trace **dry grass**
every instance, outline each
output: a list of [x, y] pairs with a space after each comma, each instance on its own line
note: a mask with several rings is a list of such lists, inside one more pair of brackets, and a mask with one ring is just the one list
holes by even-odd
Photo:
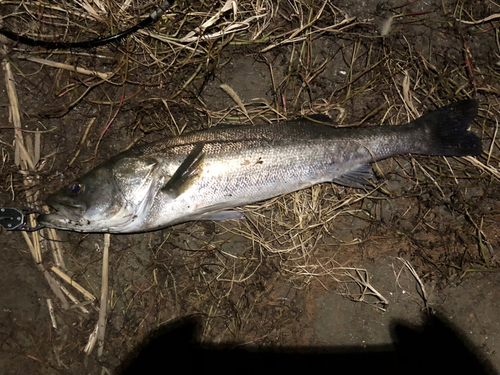
[[[194, 313], [205, 316], [203, 338], [208, 340], [293, 343], [299, 324], [282, 307], [294, 310], [292, 289], [309, 289], [313, 283], [384, 310], [388, 302], [371, 284], [365, 269], [354, 267], [363, 259], [377, 258], [382, 252], [411, 258], [421, 276], [412, 272], [425, 294], [425, 281], [455, 282], [471, 272], [498, 269], [500, 260], [491, 236], [496, 236], [499, 208], [495, 204], [498, 191], [500, 148], [497, 138], [499, 108], [499, 72], [484, 57], [484, 51], [468, 40], [484, 38], [496, 45], [495, 56], [500, 56], [499, 32], [492, 24], [498, 14], [477, 21], [473, 9], [444, 5], [429, 15], [407, 7], [392, 9], [377, 33], [376, 21], [356, 19], [329, 0], [310, 2], [295, 0], [279, 3], [269, 0], [249, 1], [189, 2], [181, 0], [156, 24], [115, 45], [90, 51], [44, 51], [15, 45], [7, 52], [4, 68], [16, 72], [17, 78], [7, 78], [8, 83], [18, 80], [29, 86], [47, 85], [46, 93], [56, 105], [37, 113], [39, 120], [22, 127], [19, 112], [35, 117], [27, 108], [11, 110], [15, 135], [2, 139], [4, 190], [20, 205], [33, 205], [40, 201], [38, 177], [42, 175], [49, 191], [59, 184], [60, 174], [76, 175], [115, 151], [112, 139], [120, 150], [142, 139], [149, 140], [223, 122], [256, 124], [316, 113], [330, 114], [342, 127], [373, 123], [402, 124], [455, 99], [474, 97], [481, 101], [480, 114], [472, 129], [482, 136], [485, 151], [479, 158], [415, 158], [407, 156], [379, 163], [374, 169], [379, 177], [371, 191], [361, 191], [325, 184], [243, 208], [248, 219], [239, 223], [195, 224], [177, 226], [160, 233], [143, 235], [133, 246], [138, 254], [152, 254], [150, 264], [128, 250], [127, 240], [112, 243], [109, 305], [112, 322], [107, 349], [131, 348], [145, 333], [174, 317]], [[124, 30], [155, 9], [151, 1], [69, 2], [59, 0], [50, 2], [25, 2], [1, 5], [12, 12], [2, 18], [4, 26], [37, 38], [82, 41]], [[68, 247], [63, 257], [60, 247], [54, 247], [52, 259], [41, 253], [36, 233], [26, 239], [36, 261], [65, 308], [76, 307], [81, 314], [98, 317], [50, 275], [61, 277], [79, 290], [89, 301], [99, 294], [97, 265], [101, 255], [90, 250], [79, 258]], [[241, 100], [237, 88], [222, 82], [225, 92], [206, 89], [233, 58], [252, 58], [267, 69], [271, 95], [251, 101]], [[443, 45], [422, 45], [411, 40], [412, 26], [426, 38], [437, 18]], [[207, 96], [223, 96], [226, 106], [216, 109], [205, 101]], [[91, 249], [102, 239], [78, 236]], [[39, 139], [30, 147], [32, 133], [47, 143], [40, 155]], [[68, 116], [80, 126], [65, 127], [61, 116]], [[55, 232], [42, 234], [48, 243], [58, 243]], [[68, 145], [57, 143], [54, 134], [74, 142]], [[84, 326], [77, 334], [88, 337], [90, 328]], [[84, 108], [84, 119], [74, 114]], [[139, 258], [136, 269], [128, 262]], [[275, 329], [279, 327], [293, 327], [287, 332]], [[449, 17], [459, 20], [449, 27]], [[67, 348], [81, 349], [81, 342]], [[10, 145], [16, 136], [16, 148]]]

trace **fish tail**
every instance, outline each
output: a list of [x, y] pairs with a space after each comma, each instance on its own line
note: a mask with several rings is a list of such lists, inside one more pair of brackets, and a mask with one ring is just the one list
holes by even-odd
[[468, 130], [478, 113], [478, 105], [476, 101], [472, 100], [463, 100], [443, 107], [423, 116], [407, 125], [417, 131], [421, 140], [419, 150], [412, 153], [417, 153], [436, 156], [469, 156], [480, 155], [482, 151], [481, 139]]

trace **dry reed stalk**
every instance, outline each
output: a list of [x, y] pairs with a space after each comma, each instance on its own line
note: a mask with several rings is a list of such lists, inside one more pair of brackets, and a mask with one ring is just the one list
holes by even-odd
[[203, 34], [205, 31], [207, 29], [214, 25], [220, 18], [223, 14], [233, 9], [233, 16], [236, 17], [237, 11], [237, 2], [233, 0], [227, 0], [223, 7], [214, 15], [208, 20], [201, 25], [196, 29], [188, 34], [179, 41], [184, 42], [191, 42], [197, 40], [196, 34]]
[[86, 355], [90, 355], [92, 352], [94, 347], [97, 340], [98, 328], [99, 328], [97, 324], [96, 325], [90, 335], [87, 343], [85, 347], [84, 346], [84, 351]]
[[60, 301], [62, 306], [65, 310], [69, 309], [69, 304], [68, 302], [55, 279], [51, 276], [49, 272], [42, 267], [44, 266], [40, 264], [39, 267], [40, 271], [42, 271], [44, 276], [48, 283], [53, 293], [57, 296]]
[[73, 303], [74, 304], [70, 307], [73, 308], [79, 308], [84, 314], [88, 314], [89, 312], [82, 304], [72, 293], [56, 280], [55, 281], [61, 290]]
[[[60, 244], [60, 239], [56, 231], [52, 227], [47, 229], [42, 229], [48, 239], [48, 244], [51, 249], [54, 262], [57, 267], [61, 269], [66, 270], [64, 259], [62, 252], [62, 248]], [[47, 207], [43, 208], [47, 213], [49, 212]]]
[[73, 72], [80, 74], [97, 77], [103, 80], [107, 80], [114, 74], [113, 72], [107, 73], [103, 73], [86, 69], [84, 68], [74, 66], [63, 63], [56, 62], [45, 59], [40, 58], [26, 55], [23, 55], [18, 57], [32, 62], [44, 65]]
[[224, 84], [220, 85], [221, 90], [222, 89], [231, 97], [240, 108], [247, 118], [251, 121], [252, 121], [245, 106], [241, 100], [238, 95], [230, 86], [226, 84]]
[[257, 20], [265, 16], [263, 15], [260, 15], [251, 17], [239, 22], [234, 22], [228, 25], [225, 25], [225, 28], [223, 30], [208, 34], [203, 35], [198, 37], [194, 36], [190, 38], [186, 37], [182, 38], [181, 42], [185, 43], [189, 43], [194, 42], [200, 39], [204, 41], [213, 40], [228, 36], [246, 30]]
[[470, 156], [467, 156], [462, 158], [468, 161], [473, 165], [480, 169], [489, 173], [495, 177], [496, 179], [500, 180], [500, 171], [496, 168], [492, 166], [484, 164], [481, 161], [474, 157]]
[[99, 316], [97, 324], [98, 356], [102, 356], [104, 348], [104, 341], [106, 325], [107, 315], [108, 293], [108, 280], [109, 258], [110, 234], [106, 233], [104, 236], [104, 244], [102, 266], [101, 298], [100, 303]]
[[57, 267], [53, 266], [51, 270], [62, 279], [81, 293], [82, 293], [87, 300], [93, 301], [97, 298], [89, 292], [79, 284]]
[[106, 15], [107, 11], [106, 7], [97, 0], [94, 0], [93, 3], [96, 4], [99, 9], [99, 10], [94, 9], [90, 3], [86, 0], [75, 0], [75, 3], [82, 7], [89, 16], [98, 21], [102, 22], [104, 21], [102, 17]]
[[21, 166], [21, 159], [20, 150], [18, 144], [21, 144], [23, 141], [23, 134], [21, 130], [21, 123], [19, 111], [19, 104], [16, 90], [15, 85], [14, 77], [12, 73], [11, 66], [10, 62], [3, 62], [2, 65], [5, 72], [5, 80], [9, 102], [9, 113], [10, 121], [13, 123], [15, 136], [16, 140], [15, 157], [14, 161], [17, 166]]
[[38, 250], [35, 246], [36, 242], [34, 237], [30, 238], [29, 234], [22, 230], [22, 234], [27, 244], [34, 261], [36, 265], [41, 265], [42, 260], [40, 250], [38, 246]]
[[53, 305], [51, 299], [46, 299], [47, 304], [49, 312], [50, 318], [51, 318], [52, 326], [56, 331], [57, 329], [57, 324], [56, 317], [55, 317]]
[[39, 162], [41, 157], [41, 132], [37, 129], [34, 134], [35, 136], [35, 144], [33, 154], [34, 156], [33, 163], [35, 166], [38, 165]]
[[[14, 77], [11, 68], [10, 62], [3, 62], [3, 66], [5, 73], [6, 85], [9, 102], [9, 111], [11, 120], [14, 126], [15, 140], [16, 147], [15, 150], [15, 164], [23, 171], [28, 171], [35, 172], [35, 165], [33, 161], [34, 157], [29, 154], [24, 144], [24, 138], [22, 132], [21, 120], [19, 110], [19, 103], [16, 90]], [[31, 233], [31, 241], [29, 235], [23, 231], [23, 235], [27, 243], [33, 258], [36, 264], [40, 265], [42, 261], [39, 232], [35, 232]], [[34, 205], [36, 197], [32, 194], [28, 193], [26, 197], [29, 208]], [[33, 180], [24, 177], [23, 182], [25, 186], [32, 186]], [[28, 225], [35, 227], [36, 223], [33, 217], [28, 216]], [[39, 149], [39, 145], [35, 147]]]

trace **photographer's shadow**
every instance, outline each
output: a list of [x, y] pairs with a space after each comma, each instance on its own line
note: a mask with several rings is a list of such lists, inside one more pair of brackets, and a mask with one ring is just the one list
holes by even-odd
[[237, 375], [250, 374], [315, 374], [331, 373], [368, 374], [492, 374], [496, 373], [491, 364], [478, 353], [470, 342], [462, 336], [458, 330], [442, 317], [432, 314], [423, 326], [417, 327], [408, 325], [403, 322], [394, 322], [391, 327], [392, 345], [380, 345], [364, 347], [298, 347], [263, 349], [210, 345], [201, 344], [196, 340], [200, 325], [195, 317], [181, 319], [161, 327], [130, 355], [118, 370], [117, 374], [164, 374], [173, 373], [202, 375], [208, 371], [218, 375], [225, 374]]

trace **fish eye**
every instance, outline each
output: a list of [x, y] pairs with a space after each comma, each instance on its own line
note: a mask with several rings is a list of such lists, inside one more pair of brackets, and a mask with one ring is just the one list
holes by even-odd
[[70, 190], [73, 195], [77, 195], [81, 193], [83, 190], [83, 185], [80, 183], [75, 183], [70, 186]]

